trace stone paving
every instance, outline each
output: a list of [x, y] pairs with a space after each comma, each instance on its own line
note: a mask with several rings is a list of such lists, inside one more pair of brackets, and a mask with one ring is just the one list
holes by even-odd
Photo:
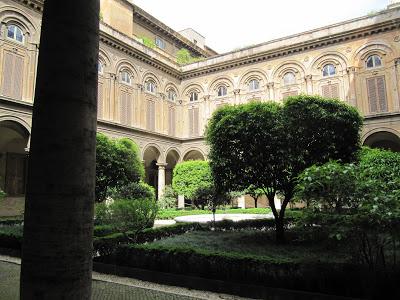
[[[200, 299], [221, 300], [242, 300], [246, 298], [203, 291], [192, 290], [184, 288], [164, 285], [147, 282], [134, 279], [96, 273], [94, 271], [93, 276], [93, 294], [92, 299], [99, 300], [190, 300]], [[0, 256], [0, 300], [19, 300], [19, 295], [20, 259]]]
[[[270, 214], [216, 214], [215, 217], [215, 221], [230, 220], [235, 222], [244, 220], [267, 219], [273, 218], [273, 213], [268, 213]], [[174, 220], [179, 223], [181, 222], [188, 223], [194, 222], [201, 223], [205, 223], [213, 221], [213, 215], [211, 214], [203, 214], [201, 215], [192, 215], [176, 217]]]

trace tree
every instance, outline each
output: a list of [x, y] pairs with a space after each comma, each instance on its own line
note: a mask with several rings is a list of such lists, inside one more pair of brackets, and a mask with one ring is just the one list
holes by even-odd
[[173, 180], [172, 184], [174, 191], [180, 195], [184, 195], [186, 199], [194, 200], [196, 191], [198, 188], [212, 185], [212, 179], [210, 167], [208, 162], [204, 161], [188, 161], [177, 164], [173, 171]]
[[253, 185], [251, 185], [246, 189], [245, 193], [251, 196], [254, 200], [255, 204], [255, 208], [257, 208], [258, 204], [258, 199], [264, 195], [264, 193], [263, 189], [257, 188]]
[[[97, 111], [97, 95], [98, 79], [97, 68], [99, 45], [99, 0], [70, 0], [60, 5], [60, 1], [46, 0], [44, 3], [33, 114], [25, 211], [21, 270], [20, 299], [91, 299], [92, 267], [93, 206], [95, 195], [95, 162]], [[76, 34], [77, 27], [81, 33]]]
[[100, 202], [105, 200], [107, 193], [110, 188], [116, 188], [128, 185], [133, 182], [138, 182], [144, 178], [144, 168], [140, 159], [138, 146], [128, 139], [124, 138], [117, 140], [111, 139], [100, 133], [97, 135], [96, 158], [96, 201]]
[[[297, 177], [306, 167], [334, 159], [346, 162], [355, 159], [355, 153], [359, 148], [359, 131], [363, 120], [355, 109], [337, 100], [327, 100], [320, 97], [302, 95], [289, 98], [283, 106], [273, 102], [261, 103], [253, 103], [232, 107], [225, 107], [216, 111], [211, 119], [207, 132], [207, 141], [210, 146], [210, 164], [217, 188], [226, 191], [243, 190], [252, 185], [263, 190], [266, 195], [275, 218], [277, 241], [284, 241], [284, 218], [286, 207], [293, 197]], [[275, 206], [274, 199], [277, 192], [283, 195], [283, 202], [279, 213]]]

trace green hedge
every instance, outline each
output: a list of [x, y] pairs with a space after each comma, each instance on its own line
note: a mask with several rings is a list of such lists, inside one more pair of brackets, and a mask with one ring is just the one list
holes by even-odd
[[22, 225], [18, 225], [6, 226], [2, 225], [4, 226], [0, 226], [0, 248], [5, 248], [9, 249], [20, 250], [22, 246], [23, 231], [23, 227]]
[[120, 266], [151, 270], [155, 271], [196, 276], [205, 278], [260, 285], [277, 288], [300, 290], [345, 296], [362, 297], [371, 295], [386, 289], [391, 292], [398, 291], [395, 278], [399, 278], [400, 272], [388, 274], [373, 274], [367, 270], [355, 265], [338, 263], [332, 264], [320, 262], [301, 263], [288, 259], [282, 259], [278, 261], [269, 257], [256, 256], [223, 252], [214, 252], [198, 249], [168, 247], [152, 244], [144, 244], [142, 245], [121, 245], [116, 252], [116, 264]]

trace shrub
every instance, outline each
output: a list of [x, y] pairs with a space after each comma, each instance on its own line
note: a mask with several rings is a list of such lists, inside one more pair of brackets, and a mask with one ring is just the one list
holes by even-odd
[[177, 199], [178, 195], [176, 193], [170, 185], [166, 185], [168, 186], [165, 186], [164, 193], [163, 195], [158, 201], [159, 208], [163, 210], [168, 209], [176, 208], [177, 206]]
[[0, 202], [6, 195], [6, 193], [0, 189]]
[[105, 200], [109, 189], [112, 188], [118, 188], [129, 184], [133, 182], [138, 182], [144, 178], [144, 168], [139, 155], [139, 150], [138, 146], [128, 139], [124, 138], [117, 140], [110, 139], [102, 133], [97, 135], [96, 156], [96, 201], [100, 202]]
[[176, 52], [176, 60], [178, 64], [183, 65], [192, 63], [197, 62], [203, 60], [203, 58], [201, 57], [193, 57], [189, 50], [186, 49], [186, 48], [182, 48]]
[[139, 182], [135, 182], [129, 183], [125, 185], [117, 187], [112, 189], [109, 194], [112, 199], [125, 199], [132, 200], [145, 198], [150, 199], [155, 199], [155, 192], [153, 187], [141, 181]]
[[20, 250], [22, 245], [23, 227], [22, 225], [12, 225], [10, 226], [0, 226], [0, 248], [5, 248], [9, 249]]
[[212, 185], [212, 180], [211, 171], [208, 162], [204, 161], [188, 161], [177, 164], [173, 171], [173, 182], [172, 184], [174, 191], [180, 195], [184, 195], [186, 199], [194, 200], [197, 189], [208, 186]]

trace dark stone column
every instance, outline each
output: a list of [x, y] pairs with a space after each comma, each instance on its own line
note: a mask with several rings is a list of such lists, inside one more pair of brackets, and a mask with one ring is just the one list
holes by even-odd
[[97, 72], [99, 33], [99, 0], [70, 0], [66, 1], [46, 0], [44, 9], [35, 96], [25, 212], [25, 219], [21, 277], [21, 299], [91, 299], [91, 291], [93, 211], [95, 176], [95, 157], [97, 102]]

